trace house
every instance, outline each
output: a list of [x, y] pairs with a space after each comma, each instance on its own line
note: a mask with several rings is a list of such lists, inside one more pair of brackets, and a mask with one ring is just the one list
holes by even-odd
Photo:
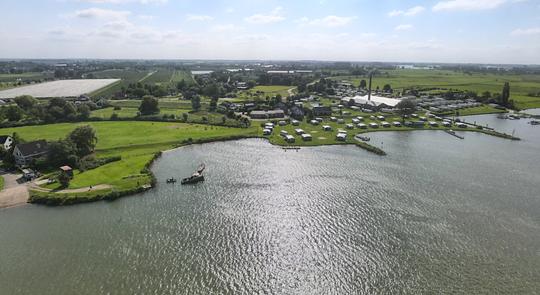
[[312, 110], [313, 115], [316, 116], [330, 116], [332, 113], [332, 111], [330, 107], [326, 106], [314, 106]]
[[265, 119], [284, 118], [285, 116], [285, 114], [283, 110], [273, 110], [269, 111], [253, 111], [250, 113], [250, 117], [253, 119]]
[[69, 166], [65, 165], [65, 166], [60, 167], [60, 171], [65, 174], [71, 178], [73, 178], [73, 169]]
[[33, 160], [41, 157], [46, 155], [48, 151], [48, 143], [44, 140], [40, 140], [21, 144], [15, 146], [13, 154], [15, 158], [16, 164], [21, 167], [24, 167], [30, 164]]
[[239, 90], [247, 90], [249, 87], [247, 83], [245, 82], [237, 82], [236, 84], [236, 88]]
[[12, 137], [3, 135], [5, 136], [0, 136], [0, 149], [2, 149], [5, 151], [7, 151], [11, 149], [13, 142], [13, 141]]

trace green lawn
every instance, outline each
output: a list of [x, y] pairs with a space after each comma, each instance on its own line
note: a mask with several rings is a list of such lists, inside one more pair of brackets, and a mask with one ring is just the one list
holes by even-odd
[[[487, 74], [473, 73], [471, 74], [460, 72], [441, 70], [382, 70], [381, 73], [373, 78], [373, 88], [379, 87], [381, 90], [385, 84], [390, 84], [394, 90], [400, 90], [413, 87], [422, 89], [435, 88], [463, 90], [475, 91], [479, 94], [486, 91], [493, 93], [500, 93], [505, 82], [509, 82], [511, 87], [511, 97], [520, 109], [540, 107], [540, 98], [527, 96], [528, 92], [540, 92], [540, 75]], [[360, 80], [368, 78], [357, 76], [340, 76], [332, 78], [336, 80], [348, 80], [358, 87]]]
[[28, 141], [37, 139], [56, 140], [64, 137], [78, 125], [91, 125], [96, 131], [98, 142], [96, 149], [97, 157], [122, 156], [121, 160], [82, 173], [76, 172], [74, 178], [70, 184], [69, 188], [78, 188], [103, 184], [108, 184], [119, 190], [128, 189], [149, 183], [150, 176], [140, 172], [156, 152], [172, 148], [191, 138], [195, 141], [225, 138], [236, 136], [255, 136], [257, 128], [244, 129], [192, 124], [130, 121], [122, 122], [94, 122], [74, 124], [69, 123], [0, 129], [0, 133], [7, 134], [17, 132], [23, 139]]
[[251, 89], [244, 91], [240, 91], [237, 96], [237, 97], [234, 101], [238, 102], [246, 100], [251, 100], [255, 98], [257, 92], [264, 92], [258, 97], [263, 100], [268, 96], [271, 97], [279, 94], [284, 98], [289, 96], [288, 89], [294, 89], [294, 86], [276, 85], [270, 86], [257, 86]]

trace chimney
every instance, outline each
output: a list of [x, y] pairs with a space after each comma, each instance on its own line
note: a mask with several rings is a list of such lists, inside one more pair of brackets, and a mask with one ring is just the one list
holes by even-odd
[[368, 101], [372, 100], [371, 99], [372, 83], [372, 78], [373, 74], [374, 73], [370, 72], [369, 77], [369, 81], [368, 96]]

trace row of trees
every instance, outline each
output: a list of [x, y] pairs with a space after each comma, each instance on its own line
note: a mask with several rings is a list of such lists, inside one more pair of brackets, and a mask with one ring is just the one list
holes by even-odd
[[31, 96], [25, 95], [14, 98], [16, 105], [12, 105], [0, 108], [0, 118], [4, 118], [11, 122], [16, 122], [26, 118], [30, 120], [35, 120], [50, 123], [68, 121], [84, 120], [89, 118], [92, 110], [99, 108], [95, 103], [91, 102], [75, 104], [62, 98], [52, 98], [46, 103], [42, 103]]

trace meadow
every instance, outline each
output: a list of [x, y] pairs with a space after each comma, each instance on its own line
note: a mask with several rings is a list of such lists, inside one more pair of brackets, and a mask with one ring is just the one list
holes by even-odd
[[267, 96], [271, 97], [275, 96], [279, 94], [283, 97], [289, 97], [289, 90], [292, 89], [294, 90], [296, 88], [293, 86], [279, 85], [263, 86], [259, 85], [251, 89], [243, 91], [239, 91], [236, 99], [228, 99], [229, 101], [240, 102], [247, 100], [252, 100], [253, 98], [258, 92], [262, 93], [259, 98], [264, 100]]
[[[104, 165], [92, 170], [81, 172], [75, 170], [75, 176], [67, 189], [74, 189], [103, 184], [111, 185], [113, 190], [121, 191], [138, 187], [150, 183], [151, 178], [149, 174], [141, 172], [145, 166], [153, 157], [155, 153], [189, 142], [216, 140], [234, 137], [256, 136], [256, 128], [249, 128], [243, 129], [204, 125], [176, 123], [130, 121], [110, 122], [94, 122], [73, 124], [68, 123], [0, 129], [1, 134], [11, 134], [15, 132], [24, 140], [28, 141], [40, 139], [57, 140], [64, 137], [75, 128], [82, 125], [90, 125], [95, 129], [98, 140], [96, 147], [96, 157], [102, 157], [121, 156], [121, 160]], [[51, 188], [58, 185], [53, 184]]]
[[[423, 89], [437, 89], [446, 90], [451, 89], [472, 91], [477, 92], [480, 96], [484, 91], [489, 91], [493, 94], [497, 93], [501, 93], [504, 83], [509, 81], [511, 92], [511, 97], [515, 102], [517, 107], [521, 109], [534, 108], [540, 107], [540, 97], [531, 97], [527, 95], [532, 92], [536, 93], [540, 91], [540, 75], [489, 74], [473, 73], [469, 73], [441, 70], [409, 70], [401, 69], [384, 71], [373, 78], [373, 89], [379, 87], [381, 90], [385, 84], [390, 84], [394, 90], [400, 91], [404, 89], [414, 88]], [[331, 78], [337, 80], [347, 80], [352, 82], [355, 86], [359, 85], [361, 80], [368, 78], [360, 76], [339, 76]]]

